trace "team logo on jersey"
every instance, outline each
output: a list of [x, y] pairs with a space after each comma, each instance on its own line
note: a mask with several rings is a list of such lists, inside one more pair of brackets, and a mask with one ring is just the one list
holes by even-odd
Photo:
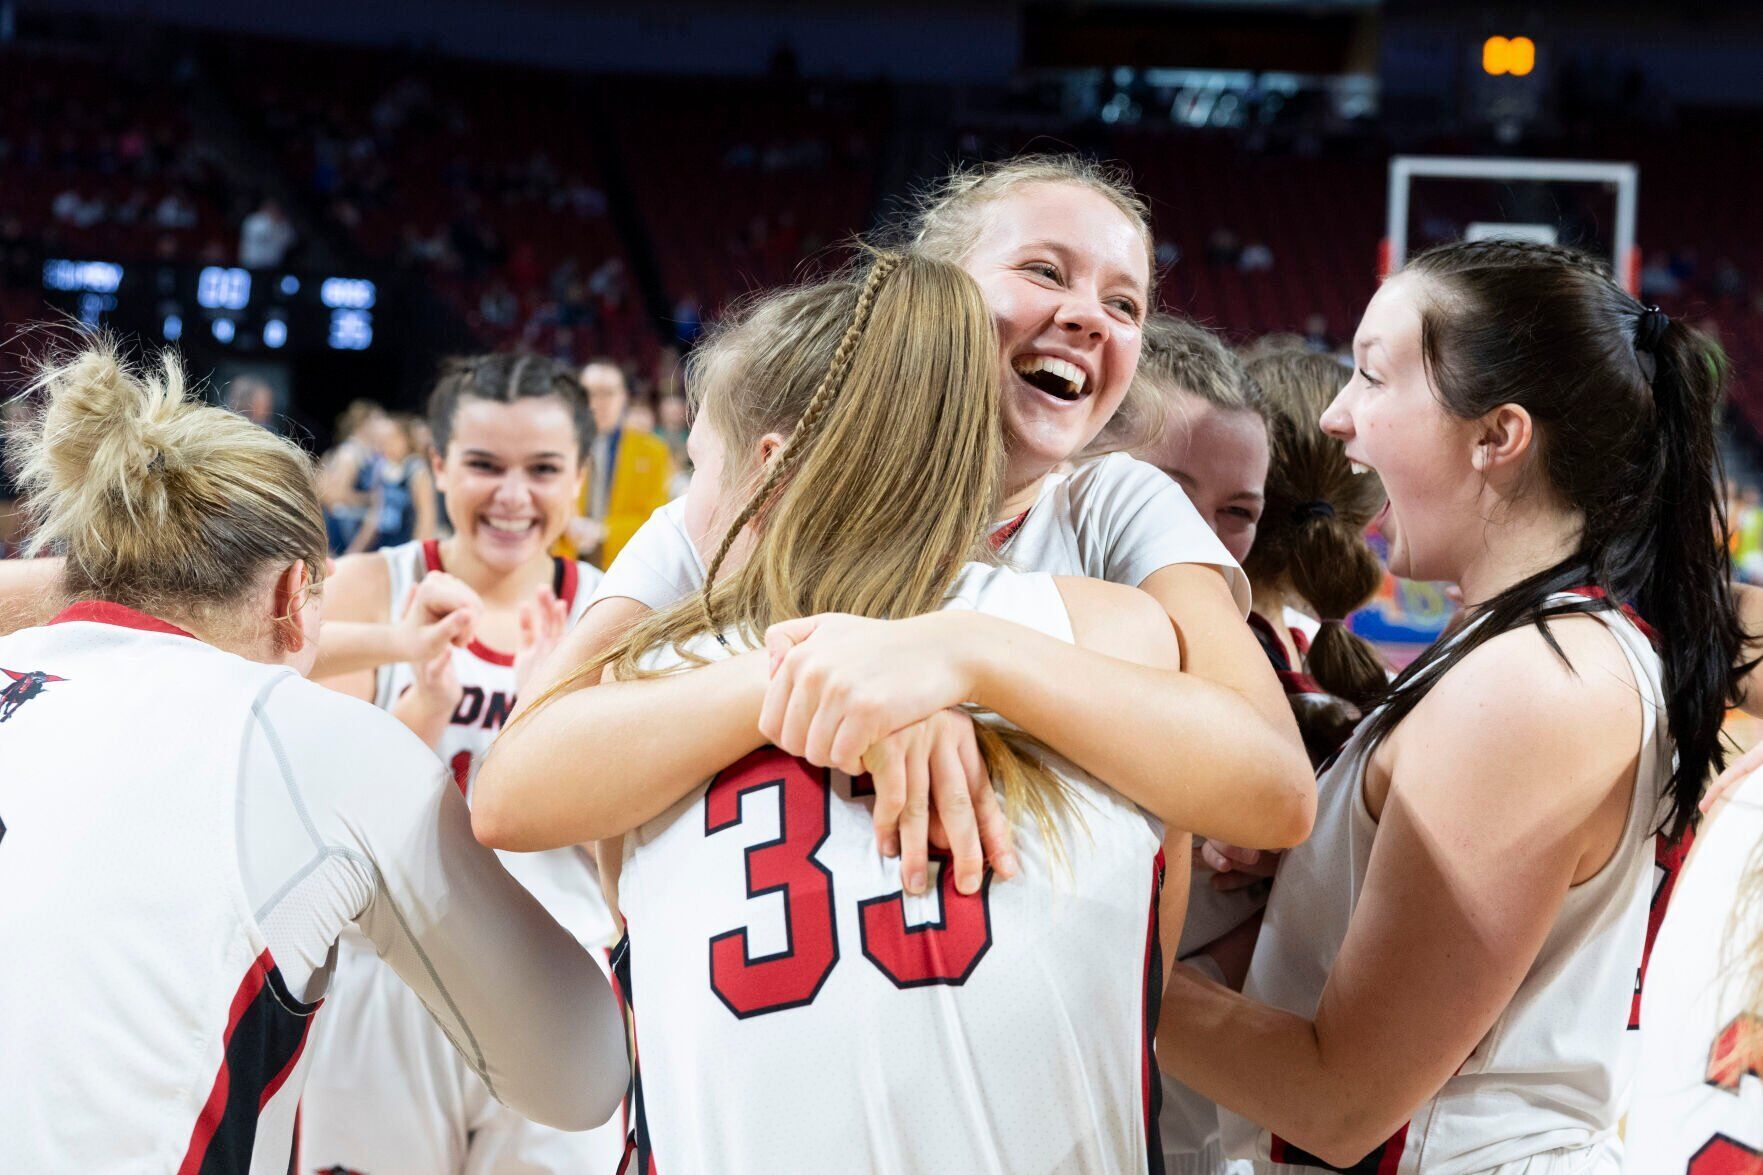
[[0, 674], [4, 674], [4, 680], [0, 680], [0, 722], [5, 722], [26, 702], [40, 695], [48, 684], [60, 682], [68, 679], [39, 671], [28, 671], [22, 672], [0, 668]]

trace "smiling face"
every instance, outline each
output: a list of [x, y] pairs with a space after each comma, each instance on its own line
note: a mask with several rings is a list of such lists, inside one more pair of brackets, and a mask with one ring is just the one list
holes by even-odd
[[1476, 424], [1451, 415], [1441, 405], [1426, 373], [1421, 344], [1421, 308], [1426, 278], [1403, 273], [1385, 281], [1369, 304], [1354, 339], [1355, 372], [1320, 419], [1324, 431], [1344, 442], [1348, 459], [1378, 472], [1389, 499], [1376, 521], [1388, 541], [1388, 568], [1399, 577], [1456, 583], [1485, 540], [1484, 481], [1473, 464]]
[[1164, 470], [1181, 485], [1198, 511], [1239, 564], [1253, 545], [1264, 504], [1264, 490], [1270, 458], [1266, 423], [1252, 411], [1221, 408], [1191, 393], [1177, 391], [1171, 395], [1171, 421], [1158, 441], [1135, 455]]
[[435, 478], [458, 536], [471, 544], [473, 553], [489, 568], [510, 572], [547, 553], [574, 513], [583, 478], [574, 421], [569, 407], [558, 397], [526, 397], [507, 403], [466, 396], [457, 404], [447, 451], [435, 458]]
[[1034, 183], [1017, 187], [987, 204], [978, 236], [960, 264], [979, 284], [996, 323], [1001, 350], [1002, 416], [1009, 455], [1006, 492], [1019, 491], [1083, 449], [1112, 417], [1129, 388], [1137, 365], [1150, 276], [1145, 243], [1139, 225], [1100, 193], [1075, 183]]

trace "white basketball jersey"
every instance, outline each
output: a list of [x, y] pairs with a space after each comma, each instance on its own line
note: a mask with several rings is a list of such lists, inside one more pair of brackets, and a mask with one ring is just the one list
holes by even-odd
[[[1245, 617], [1251, 600], [1247, 579], [1234, 559], [1200, 517], [1180, 485], [1156, 467], [1117, 452], [1097, 459], [1072, 471], [1049, 474], [1030, 510], [993, 531], [1002, 558], [1016, 568], [1056, 575], [1085, 576], [1136, 587], [1157, 569], [1174, 564], [1195, 563], [1215, 566], [1224, 574]], [[628, 597], [658, 611], [699, 589], [705, 580], [704, 564], [684, 525], [683, 497], [655, 511], [620, 552], [593, 598]]]
[[1642, 1012], [1645, 1028], [1639, 1081], [1626, 1132], [1630, 1170], [1637, 1175], [1763, 1175], [1763, 1065], [1736, 1063], [1742, 1039], [1763, 1043], [1763, 1010], [1748, 1002], [1758, 960], [1747, 953], [1763, 934], [1763, 911], [1754, 903], [1740, 911], [1737, 900], [1751, 871], [1763, 866], [1763, 771], [1748, 777], [1700, 834], [1658, 937], [1647, 979]]
[[[453, 649], [454, 668], [464, 692], [437, 749], [469, 803], [472, 782], [486, 752], [517, 704], [513, 655], [474, 640], [468, 647]], [[598, 951], [610, 948], [615, 940], [614, 925], [603, 898], [594, 861], [580, 847], [528, 853], [498, 852], [506, 869], [585, 945]], [[410, 590], [427, 572], [444, 570], [437, 540], [413, 542], [382, 550], [390, 571], [391, 620], [398, 621]], [[568, 605], [570, 625], [584, 612], [601, 573], [590, 565], [557, 557], [552, 591]], [[387, 710], [413, 682], [413, 671], [407, 663], [393, 663], [377, 670], [375, 704]]]
[[592, 1126], [616, 1103], [621, 1040], [608, 989], [590, 959], [472, 840], [464, 806], [442, 786], [432, 757], [405, 729], [362, 703], [206, 644], [168, 624], [114, 604], [77, 603], [51, 624], [0, 638], [0, 1091], [0, 1171], [267, 1173], [289, 1172], [310, 1030], [330, 953], [345, 925], [355, 925], [440, 1022], [472, 1071], [502, 1097], [562, 1126]]
[[[1022, 874], [1007, 881], [988, 876], [977, 895], [957, 895], [951, 872], [934, 870], [931, 894], [903, 896], [898, 862], [877, 852], [867, 781], [824, 770], [765, 747], [626, 837], [620, 899], [629, 933], [619, 961], [640, 1067], [633, 1110], [639, 1171], [718, 1173], [1144, 1171], [1157, 1153], [1150, 1041], [1161, 984], [1156, 935], [1161, 829], [1139, 809], [1062, 760], [1050, 760], [1069, 788], [1071, 812], [1058, 820], [1063, 861], [1029, 820], [1015, 827]], [[1051, 578], [971, 565], [948, 606], [974, 608], [1071, 640], [1070, 621]]]
[[[1660, 659], [1640, 629], [1622, 612], [1596, 613], [1617, 639], [1641, 693], [1643, 723], [1635, 787], [1621, 840], [1605, 869], [1572, 889], [1526, 978], [1483, 1040], [1439, 1092], [1420, 1107], [1406, 1126], [1355, 1168], [1386, 1175], [1463, 1175], [1554, 1150], [1612, 1146], [1631, 1090], [1639, 1044], [1635, 1012], [1661, 853], [1654, 834], [1674, 756], [1665, 718]], [[1310, 839], [1283, 856], [1244, 990], [1253, 999], [1307, 1017], [1314, 1016], [1336, 953], [1344, 939], [1368, 868], [1377, 829], [1362, 800], [1363, 770], [1373, 748], [1362, 733], [1353, 737], [1319, 779], [1318, 811]], [[1324, 1167], [1325, 1163], [1222, 1107], [1219, 1121], [1226, 1153], [1296, 1170]]]

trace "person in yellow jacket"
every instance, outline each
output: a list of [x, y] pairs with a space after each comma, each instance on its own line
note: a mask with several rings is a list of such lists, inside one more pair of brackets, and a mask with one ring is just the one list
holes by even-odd
[[617, 553], [655, 509], [669, 501], [669, 484], [672, 472], [671, 456], [664, 440], [651, 432], [624, 428], [624, 418], [631, 399], [622, 369], [608, 361], [598, 360], [585, 365], [580, 376], [594, 420], [596, 435], [590, 447], [590, 468], [579, 506], [581, 515], [559, 540], [554, 552], [564, 557], [587, 559], [603, 569], [610, 566]]

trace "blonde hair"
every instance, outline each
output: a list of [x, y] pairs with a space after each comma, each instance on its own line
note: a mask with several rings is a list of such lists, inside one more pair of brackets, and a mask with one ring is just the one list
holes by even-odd
[[[767, 431], [789, 434], [722, 539], [702, 593], [642, 618], [608, 651], [547, 691], [529, 713], [612, 665], [619, 678], [647, 677], [705, 662], [691, 642], [730, 629], [755, 648], [771, 623], [830, 611], [899, 619], [939, 610], [966, 562], [988, 558], [985, 534], [1002, 485], [1004, 454], [999, 411], [997, 344], [989, 311], [975, 282], [956, 265], [918, 255], [878, 254], [866, 272], [775, 293], [746, 305], [694, 354], [694, 393], [730, 454], [750, 453]], [[1029, 738], [977, 724], [980, 748], [1010, 812], [1028, 810], [1052, 842], [1053, 813], [1066, 800], [1060, 782], [1032, 752]], [[715, 578], [731, 544], [750, 521], [756, 523], [755, 552], [730, 576]], [[649, 669], [644, 658], [661, 647], [672, 647], [684, 663], [666, 671]]]
[[1709, 1077], [1726, 1085], [1735, 1085], [1742, 1076], [1763, 1064], [1763, 842], [1752, 849], [1730, 917], [1725, 942], [1723, 969], [1729, 972], [1729, 979], [1743, 983], [1740, 1010], [1758, 1019], [1740, 1018], [1738, 1036], [1729, 1052], [1712, 1057]]
[[[907, 220], [893, 231], [904, 249], [960, 264], [971, 253], [985, 229], [990, 205], [1023, 188], [1039, 185], [1075, 185], [1107, 199], [1136, 229], [1144, 246], [1149, 278], [1144, 294], [1147, 310], [1157, 304], [1158, 272], [1149, 205], [1135, 189], [1125, 168], [1071, 153], [1043, 155], [1021, 155], [997, 162], [957, 167], [940, 180], [918, 194]], [[1135, 378], [1115, 414], [1126, 422], [1115, 434], [1117, 442], [1105, 448], [1093, 443], [1090, 454], [1148, 444], [1162, 433], [1166, 408], [1163, 399]]]
[[308, 456], [298, 446], [230, 412], [188, 397], [183, 369], [171, 352], [161, 356], [157, 373], [135, 369], [121, 358], [112, 339], [95, 336], [78, 353], [45, 362], [31, 386], [45, 398], [45, 408], [8, 437], [9, 456], [16, 466], [35, 529], [27, 554], [51, 550], [65, 554], [63, 586], [70, 598], [109, 600], [154, 615], [186, 618], [223, 630], [265, 572], [297, 560], [305, 563], [314, 586], [323, 579], [327, 552], [326, 535]]
[[1146, 320], [1140, 357], [1132, 388], [1117, 412], [1087, 451], [1092, 454], [1143, 449], [1162, 439], [1169, 417], [1182, 411], [1176, 393], [1188, 393], [1223, 410], [1251, 412], [1266, 425], [1269, 415], [1265, 398], [1240, 357], [1226, 345], [1219, 335], [1196, 322], [1160, 312]]

